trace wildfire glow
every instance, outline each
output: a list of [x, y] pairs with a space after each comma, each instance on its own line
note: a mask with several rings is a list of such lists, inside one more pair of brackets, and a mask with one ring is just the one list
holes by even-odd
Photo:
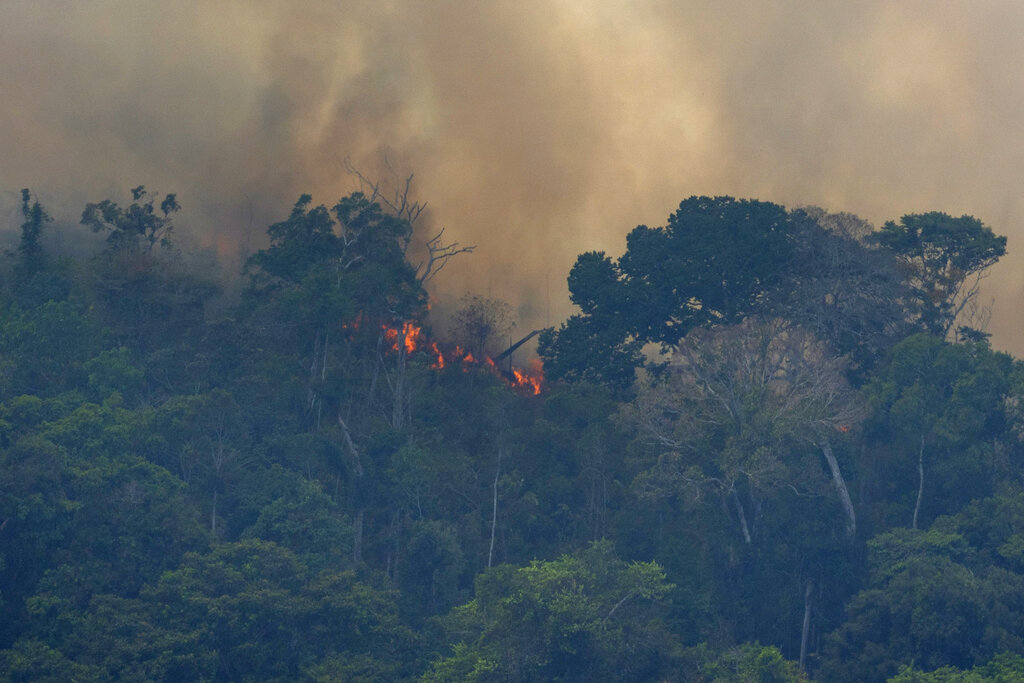
[[385, 339], [389, 342], [392, 351], [397, 352], [402, 347], [407, 354], [426, 353], [435, 358], [430, 367], [440, 370], [458, 363], [467, 371], [473, 366], [486, 367], [501, 377], [514, 388], [528, 391], [534, 395], [541, 394], [543, 380], [542, 367], [539, 359], [533, 359], [529, 370], [510, 367], [508, 372], [500, 370], [494, 360], [488, 356], [478, 359], [471, 353], [456, 345], [451, 351], [443, 352], [436, 342], [427, 340], [421, 327], [412, 322], [404, 322], [400, 328], [383, 326]]

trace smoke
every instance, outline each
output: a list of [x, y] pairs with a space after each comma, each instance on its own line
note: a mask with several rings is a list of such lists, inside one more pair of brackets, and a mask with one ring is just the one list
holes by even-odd
[[267, 224], [284, 217], [301, 192], [329, 205], [358, 186], [345, 161], [388, 184], [415, 172], [417, 198], [430, 204], [422, 225], [478, 250], [453, 262], [432, 284], [443, 302], [469, 291], [513, 303], [521, 332], [560, 321], [570, 311], [564, 279], [577, 254], [593, 248], [621, 254], [626, 233], [637, 224], [661, 225], [682, 198], [695, 194], [732, 195], [855, 213], [876, 223], [929, 209], [976, 216], [1009, 238], [1010, 253], [985, 282], [983, 297], [996, 300], [991, 331], [996, 345], [1024, 356], [1018, 300], [1024, 288], [1021, 242], [1024, 199], [1016, 186], [1024, 163], [1024, 137], [1015, 130], [1024, 113], [1024, 5], [1010, 2], [747, 2], [728, 0], [335, 1], [214, 0], [189, 2], [13, 0], [0, 5], [0, 218], [16, 227], [18, 190], [29, 186], [70, 231], [86, 201], [125, 199], [134, 184], [180, 195], [179, 229], [226, 254], [261, 248]]

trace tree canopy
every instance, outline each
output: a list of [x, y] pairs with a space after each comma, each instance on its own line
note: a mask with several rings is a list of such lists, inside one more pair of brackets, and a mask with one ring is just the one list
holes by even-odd
[[[492, 356], [512, 327], [509, 304], [466, 292], [461, 310], [431, 311], [429, 290], [445, 262], [472, 250], [422, 232], [409, 181], [390, 202], [373, 186], [323, 206], [305, 194], [273, 224], [239, 273], [227, 273], [174, 228], [179, 199], [135, 187], [126, 206], [110, 198], [87, 205], [80, 223], [50, 213], [26, 190], [0, 272], [0, 609], [0, 677], [11, 680], [461, 681], [466, 680], [848, 681], [1019, 680], [1024, 646], [1024, 363], [988, 345], [974, 285], [1006, 247], [981, 221], [932, 213], [907, 216], [876, 231], [855, 216], [726, 197], [686, 199], [663, 227], [633, 229], [624, 254], [582, 253], [567, 277], [577, 314], [541, 335], [543, 379]], [[68, 255], [59, 246], [76, 233], [87, 247]]]

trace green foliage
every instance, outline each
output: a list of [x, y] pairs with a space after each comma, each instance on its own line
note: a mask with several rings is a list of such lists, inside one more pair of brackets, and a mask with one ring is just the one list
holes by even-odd
[[8, 398], [22, 394], [28, 394], [49, 397], [73, 387], [81, 386], [83, 378], [82, 365], [97, 347], [98, 337], [96, 325], [79, 306], [69, 301], [49, 301], [35, 308], [23, 310], [16, 308], [7, 311], [0, 323], [0, 397]]
[[632, 381], [632, 371], [644, 361], [639, 351], [648, 342], [671, 348], [696, 327], [737, 324], [748, 316], [782, 317], [810, 329], [839, 353], [851, 355], [853, 375], [864, 374], [906, 328], [905, 289], [892, 254], [867, 244], [867, 230], [856, 217], [813, 209], [791, 211], [772, 203], [726, 197], [692, 197], [683, 201], [664, 227], [637, 226], [627, 237], [627, 250], [616, 262], [600, 251], [580, 254], [568, 278], [571, 299], [582, 311], [542, 337], [539, 351], [554, 379], [601, 381], [624, 392]]
[[324, 572], [311, 577], [295, 555], [274, 543], [254, 539], [220, 546], [207, 555], [187, 555], [180, 569], [163, 575], [157, 585], [143, 593], [143, 597], [163, 606], [163, 619], [178, 632], [204, 632], [204, 648], [216, 654], [218, 676], [236, 680], [263, 680], [295, 677], [304, 669], [328, 657], [350, 654], [380, 660], [377, 667], [385, 671], [411, 656], [412, 636], [399, 624], [394, 592], [358, 580], [353, 572]]
[[912, 666], [903, 666], [897, 675], [889, 679], [889, 683], [1019, 683], [1024, 680], [1024, 657], [1009, 653], [999, 653], [989, 662], [966, 671], [952, 667], [943, 667], [930, 672], [921, 671]]
[[305, 566], [314, 571], [341, 567], [350, 554], [352, 539], [351, 523], [317, 482], [307, 482], [282, 471], [277, 474], [294, 482], [282, 495], [268, 504], [264, 503], [254, 524], [244, 531], [241, 538], [257, 538], [274, 542], [296, 554]]
[[122, 347], [101, 352], [83, 364], [83, 371], [87, 375], [88, 386], [95, 398], [102, 401], [112, 394], [116, 393], [131, 404], [140, 397], [145, 387], [145, 374], [132, 360], [130, 348]]
[[698, 681], [702, 683], [800, 683], [808, 680], [795, 663], [784, 659], [780, 651], [773, 646], [762, 646], [757, 643], [745, 643], [719, 653], [710, 652], [707, 647], [702, 645], [687, 652], [687, 657], [693, 670], [689, 672], [688, 680]]
[[869, 584], [848, 603], [846, 622], [829, 637], [821, 672], [828, 680], [881, 680], [896, 675], [901, 665], [911, 661], [926, 671], [946, 666], [967, 669], [986, 661], [1000, 651], [1024, 654], [1024, 573], [1012, 557], [1000, 555], [1024, 527], [1024, 509], [1020, 492], [975, 502], [958, 515], [939, 518], [928, 531], [902, 529], [880, 535], [869, 543]]
[[[917, 334], [899, 343], [863, 390], [872, 409], [866, 432], [877, 454], [872, 473], [884, 488], [879, 496], [878, 513], [891, 517], [887, 521], [910, 525], [920, 484], [918, 460], [925, 471], [921, 509], [922, 521], [956, 511], [972, 499], [993, 495], [999, 482], [1013, 475], [1015, 462], [998, 456], [1006, 452], [1000, 444], [1010, 438], [1007, 410], [1015, 369], [1014, 359], [977, 342], [950, 344], [933, 335]], [[903, 515], [890, 519], [897, 510]]]
[[610, 542], [598, 542], [575, 555], [548, 562], [535, 561], [526, 567], [500, 566], [477, 577], [475, 600], [455, 609], [445, 620], [446, 630], [458, 640], [452, 655], [435, 661], [423, 680], [562, 680], [587, 680], [620, 677], [639, 680], [671, 675], [668, 666], [675, 644], [658, 618], [658, 604], [672, 589], [655, 563], [626, 563], [615, 556]]
[[944, 337], [975, 297], [978, 280], [982, 272], [995, 263], [1005, 253], [1006, 237], [995, 235], [990, 228], [972, 216], [954, 217], [938, 212], [902, 216], [899, 222], [888, 221], [876, 236], [878, 243], [894, 252], [901, 261], [914, 295], [919, 322], [927, 332]]
[[627, 251], [616, 263], [598, 251], [580, 255], [569, 276], [570, 297], [583, 314], [571, 317], [557, 332], [550, 332], [541, 340], [540, 353], [556, 379], [604, 381], [622, 390], [632, 382], [632, 371], [640, 362], [639, 348], [648, 341], [672, 346], [696, 325], [739, 322], [746, 315], [770, 310], [794, 253], [791, 220], [783, 207], [774, 204], [723, 197], [693, 197], [682, 202], [663, 228], [636, 227], [627, 237]]
[[573, 383], [589, 382], [611, 387], [619, 397], [627, 397], [635, 378], [635, 370], [643, 363], [642, 342], [629, 338], [619, 330], [593, 321], [590, 317], [573, 315], [555, 331], [552, 327], [543, 331], [539, 337], [538, 353], [544, 360], [546, 376], [549, 380], [562, 380]]
[[[549, 381], [541, 396], [520, 395], [488, 368], [461, 363], [438, 367], [423, 284], [440, 266], [408, 262], [415, 209], [385, 208], [358, 192], [328, 208], [303, 195], [245, 267], [250, 281], [238, 307], [207, 310], [218, 275], [200, 275], [171, 244], [177, 198], [152, 195], [139, 186], [126, 207], [107, 200], [86, 206], [82, 223], [106, 237], [104, 252], [87, 262], [57, 261], [45, 252], [48, 215], [27, 191], [22, 194], [22, 236], [0, 302], [0, 678], [15, 680], [585, 680], [797, 681], [802, 619], [809, 614], [806, 664], [822, 680], [879, 680], [892, 675], [924, 680], [1014, 680], [1024, 647], [1024, 504], [1020, 493], [1022, 368], [981, 343], [950, 344], [905, 333], [970, 312], [973, 279], [1002, 252], [1004, 242], [979, 223], [929, 214], [887, 226], [876, 241], [856, 217], [723, 197], [686, 199], [663, 227], [634, 229], [621, 258], [583, 253], [568, 278], [577, 314], [539, 339]], [[462, 331], [481, 349], [508, 311], [470, 297]], [[829, 456], [849, 474], [857, 515], [869, 520], [850, 542]], [[922, 532], [904, 529], [916, 489], [915, 454], [923, 433], [927, 450]], [[676, 350], [688, 369], [647, 362], [650, 386], [633, 384], [649, 343]], [[872, 411], [863, 431], [842, 374], [863, 389]], [[430, 257], [455, 255], [434, 239]]]
[[44, 248], [43, 243], [44, 226], [53, 221], [38, 201], [32, 201], [32, 195], [28, 189], [23, 189], [21, 193], [24, 222], [21, 226], [21, 236], [17, 250], [13, 273], [13, 289], [14, 299], [21, 308], [32, 308], [53, 300], [59, 301], [68, 297], [71, 285], [64, 268], [64, 264], [53, 262]]
[[70, 681], [103, 680], [102, 672], [96, 667], [72, 661], [40, 640], [20, 640], [9, 650], [0, 650], [0, 671], [4, 672], [6, 679], [12, 682], [36, 682], [59, 683]]
[[133, 203], [124, 209], [110, 199], [88, 204], [82, 214], [81, 223], [96, 233], [107, 232], [108, 251], [126, 256], [149, 255], [156, 246], [170, 247], [173, 230], [171, 215], [181, 209], [175, 194], [167, 194], [159, 205], [159, 213], [154, 205], [158, 197], [140, 185], [131, 190]]

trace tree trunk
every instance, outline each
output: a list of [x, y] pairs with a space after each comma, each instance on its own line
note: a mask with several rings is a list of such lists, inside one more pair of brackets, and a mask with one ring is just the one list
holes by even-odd
[[744, 509], [734, 487], [730, 492], [730, 493], [737, 511], [742, 532], [746, 543], [751, 544], [751, 537], [744, 510]]
[[397, 358], [393, 384], [392, 429], [399, 430], [404, 428], [406, 420], [406, 390], [405, 386], [406, 374], [406, 329], [404, 323], [398, 328], [397, 341]]
[[500, 465], [502, 454], [501, 449], [499, 448], [496, 472], [493, 484], [493, 495], [492, 518], [490, 542], [487, 565], [488, 569], [492, 567], [492, 563], [496, 534], [496, 524], [498, 504], [498, 485], [500, 474]]
[[840, 501], [847, 519], [846, 524], [847, 537], [852, 540], [856, 532], [856, 520], [854, 508], [846, 485], [840, 470], [837, 460], [834, 455], [829, 442], [827, 440], [822, 442], [821, 447], [822, 451], [831, 471], [833, 481], [839, 495]]
[[357, 511], [353, 523], [353, 561], [357, 564], [362, 561], [362, 547], [363, 525], [365, 510], [360, 507]]
[[[339, 411], [338, 420], [353, 462], [352, 469], [355, 476], [355, 486], [358, 492], [357, 497], [362, 495], [361, 490], [363, 483], [364, 471], [361, 464], [361, 459], [359, 451], [351, 437], [350, 432], [342, 416]], [[365, 513], [365, 507], [359, 502], [353, 523], [353, 561], [358, 564], [362, 561], [362, 547], [363, 525]]]
[[918, 527], [918, 517], [923, 495], [924, 478], [923, 457], [923, 452], [925, 440], [925, 435], [921, 434], [918, 462], [919, 481], [919, 485], [916, 502], [913, 515], [912, 528], [916, 530]]
[[799, 662], [799, 666], [802, 671], [805, 671], [805, 664], [809, 638], [812, 609], [812, 603], [811, 598], [813, 590], [814, 584], [812, 580], [808, 580], [805, 590], [805, 599], [800, 652]]

